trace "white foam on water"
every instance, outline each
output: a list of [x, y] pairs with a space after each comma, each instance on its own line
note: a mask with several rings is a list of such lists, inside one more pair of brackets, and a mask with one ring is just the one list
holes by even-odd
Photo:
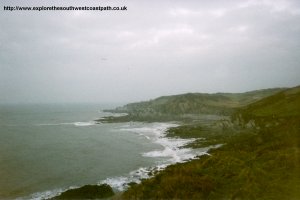
[[143, 134], [138, 134], [143, 137], [144, 137], [149, 140], [152, 139], [148, 136]]
[[139, 183], [141, 182], [141, 179], [145, 179], [150, 177], [149, 174], [150, 173], [152, 169], [151, 167], [147, 168], [146, 167], [142, 167], [138, 169], [130, 172], [129, 174], [123, 176], [111, 177], [101, 181], [97, 184], [108, 184], [114, 189], [118, 191], [122, 191], [128, 188], [128, 184], [132, 182]]
[[193, 159], [197, 156], [201, 155], [206, 154], [208, 148], [200, 149], [197, 150], [189, 148], [184, 148], [182, 147], [196, 140], [193, 139], [167, 138], [165, 133], [168, 128], [178, 126], [177, 124], [161, 123], [153, 123], [151, 124], [147, 124], [147, 127], [134, 127], [127, 125], [122, 127], [120, 130], [133, 132], [139, 135], [143, 136], [152, 142], [160, 145], [162, 149], [158, 149], [148, 152], [142, 153], [143, 156], [148, 157], [152, 157], [167, 158], [163, 162], [157, 163], [157, 165], [153, 167], [144, 168], [144, 167], [138, 169], [131, 172], [127, 175], [115, 177], [108, 178], [99, 182], [99, 184], [109, 184], [113, 188], [119, 191], [122, 191], [128, 188], [128, 184], [132, 182], [139, 183], [141, 182], [141, 179], [145, 179], [150, 178], [155, 171], [160, 171], [164, 169], [168, 166], [175, 163], [187, 161]]
[[68, 125], [74, 125], [73, 121], [72, 123], [49, 123], [39, 124], [35, 124], [35, 126], [53, 126]]
[[75, 122], [74, 125], [77, 126], [91, 126], [97, 124], [93, 121], [88, 121], [90, 122]]
[[[189, 143], [194, 141], [194, 139], [167, 138], [165, 133], [168, 128], [178, 126], [177, 124], [163, 123], [151, 123], [144, 127], [136, 127], [136, 124], [129, 125], [127, 124], [123, 126], [120, 130], [133, 132], [139, 135], [143, 136], [152, 142], [160, 145], [162, 147], [160, 149], [156, 149], [152, 151], [142, 153], [143, 156], [148, 157], [167, 158], [162, 162], [156, 163], [156, 165], [151, 167], [141, 167], [128, 173], [122, 176], [110, 177], [100, 181], [96, 184], [107, 184], [111, 186], [114, 190], [119, 191], [123, 191], [128, 188], [130, 183], [140, 183], [141, 179], [145, 179], [149, 178], [153, 176], [154, 172], [160, 171], [164, 169], [168, 166], [172, 164], [180, 162], [184, 162], [195, 158], [200, 155], [207, 154], [208, 148], [199, 149], [183, 148], [183, 146]], [[51, 191], [47, 191], [31, 195], [30, 199], [39, 200], [51, 198], [58, 195], [67, 190], [60, 189]], [[89, 122], [74, 122], [81, 126], [90, 126]], [[69, 189], [77, 188], [75, 187], [70, 187]], [[216, 148], [218, 147], [216, 144]]]
[[32, 194], [29, 198], [32, 200], [42, 200], [52, 198], [61, 194], [64, 191], [61, 189], [56, 189], [58, 190], [48, 191], [37, 193]]
[[[17, 198], [16, 200], [23, 200], [27, 199], [34, 200], [43, 200], [52, 198], [59, 195], [63, 192], [67, 190], [59, 189], [55, 189], [57, 190], [50, 190], [42, 192], [38, 192], [30, 195], [31, 196]], [[71, 186], [70, 189], [72, 189]]]
[[130, 179], [129, 178], [124, 176], [119, 176], [121, 177], [116, 177], [108, 178], [104, 180], [99, 182], [99, 184], [106, 184], [110, 185], [113, 189], [115, 189], [119, 191], [123, 191], [124, 190], [128, 187], [127, 184], [130, 183]]
[[70, 186], [70, 187], [63, 189], [59, 188], [61, 189], [48, 190], [43, 192], [39, 192], [29, 195], [31, 196], [18, 198], [15, 200], [28, 200], [26, 199], [35, 200], [42, 200], [49, 199], [55, 197], [68, 190], [79, 188], [79, 186]]
[[86, 122], [75, 122], [59, 123], [51, 123], [39, 124], [35, 124], [35, 126], [54, 126], [67, 125], [82, 126], [89, 126], [96, 125], [97, 123], [93, 121], [90, 121]]
[[154, 175], [152, 175], [154, 171], [160, 171], [166, 168], [169, 165], [157, 165], [159, 166], [149, 167], [142, 167], [136, 170], [132, 171], [128, 174], [123, 176], [113, 177], [108, 178], [99, 182], [98, 184], [107, 184], [111, 186], [114, 189], [118, 191], [123, 191], [128, 188], [130, 183], [140, 183], [141, 181], [141, 179], [146, 179], [151, 177]]
[[122, 128], [121, 130], [129, 131], [137, 133], [137, 134], [145, 136], [149, 140], [150, 140], [154, 143], [158, 144], [164, 149], [157, 149], [153, 151], [142, 153], [143, 156], [148, 157], [163, 157], [170, 158], [165, 161], [169, 164], [172, 164], [178, 162], [182, 162], [186, 160], [191, 159], [198, 155], [200, 153], [190, 148], [181, 148], [184, 146], [196, 140], [194, 139], [169, 138], [167, 138], [165, 133], [168, 128], [178, 126], [177, 124], [163, 123], [154, 123], [149, 126], [145, 127], [129, 128]]

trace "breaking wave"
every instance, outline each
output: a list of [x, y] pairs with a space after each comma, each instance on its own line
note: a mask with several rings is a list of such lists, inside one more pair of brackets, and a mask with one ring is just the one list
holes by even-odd
[[[200, 155], [206, 154], [209, 148], [196, 149], [186, 148], [184, 146], [194, 141], [194, 139], [190, 139], [170, 138], [166, 137], [166, 132], [170, 127], [174, 127], [178, 126], [177, 124], [165, 123], [150, 123], [143, 127], [136, 126], [136, 124], [126, 124], [119, 129], [122, 131], [128, 131], [133, 132], [139, 135], [144, 137], [151, 142], [158, 144], [160, 148], [147, 152], [141, 152], [142, 156], [146, 157], [163, 158], [158, 161], [154, 166], [146, 167], [141, 167], [128, 173], [121, 176], [111, 177], [101, 180], [96, 184], [108, 184], [116, 191], [123, 191], [128, 188], [131, 183], [140, 183], [142, 179], [146, 179], [152, 177], [155, 173], [164, 169], [168, 166], [175, 163], [181, 162], [185, 162], [189, 160], [193, 159]], [[32, 194], [29, 198], [30, 199], [38, 200], [47, 199], [60, 195], [63, 192], [70, 189], [79, 188], [75, 186], [64, 189], [59, 189]], [[90, 126], [96, 124], [93, 122], [74, 122], [72, 123], [50, 124], [40, 124], [43, 125], [66, 125], [85, 126]]]
[[157, 144], [162, 147], [153, 151], [142, 153], [143, 156], [148, 157], [163, 157], [167, 158], [164, 164], [172, 164], [178, 162], [182, 162], [193, 158], [201, 153], [195, 149], [187, 148], [182, 148], [186, 145], [196, 140], [194, 139], [190, 139], [170, 138], [166, 137], [166, 130], [169, 128], [178, 126], [177, 124], [163, 123], [153, 123], [151, 127], [133, 128], [124, 128], [120, 130], [131, 131], [143, 136], [150, 140], [152, 142]]
[[93, 121], [90, 121], [86, 122], [76, 122], [60, 123], [53, 123], [37, 124], [34, 125], [38, 126], [55, 126], [66, 125], [81, 126], [90, 126], [95, 125], [97, 124]]

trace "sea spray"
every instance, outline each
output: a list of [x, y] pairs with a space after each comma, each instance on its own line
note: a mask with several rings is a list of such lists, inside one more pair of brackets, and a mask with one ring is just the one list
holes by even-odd
[[[145, 158], [150, 158], [153, 160], [152, 164], [145, 166], [141, 166], [136, 169], [121, 175], [113, 176], [109, 176], [95, 183], [99, 185], [104, 184], [109, 184], [113, 188], [115, 192], [123, 191], [133, 183], [140, 183], [142, 179], [146, 179], [151, 177], [158, 172], [170, 165], [179, 162], [184, 162], [192, 159], [199, 155], [205, 153], [208, 149], [196, 149], [184, 148], [184, 146], [194, 141], [194, 139], [166, 138], [166, 132], [169, 128], [178, 126], [177, 124], [169, 123], [145, 123], [131, 122], [129, 123], [124, 123], [120, 124], [112, 131], [118, 134], [129, 136], [131, 134], [139, 136], [143, 142], [150, 144], [154, 144], [148, 151], [140, 152], [140, 155]], [[81, 186], [73, 186], [62, 189], [56, 189], [32, 194], [30, 197], [23, 197], [26, 199], [33, 199], [38, 200], [51, 198], [60, 194], [68, 190], [81, 187]], [[89, 124], [81, 124], [85, 126]], [[115, 137], [113, 133], [111, 137]]]
[[142, 167], [136, 170], [132, 171], [128, 174], [124, 176], [115, 177], [111, 177], [101, 181], [97, 184], [109, 184], [113, 188], [118, 191], [122, 191], [126, 189], [132, 183], [140, 183], [142, 179], [146, 179], [152, 177], [155, 173], [164, 169], [168, 166], [175, 163], [184, 162], [193, 159], [197, 156], [201, 155], [206, 154], [208, 148], [195, 149], [187, 148], [182, 148], [186, 145], [196, 140], [194, 139], [168, 138], [166, 136], [166, 132], [169, 128], [173, 127], [177, 127], [179, 125], [172, 123], [150, 123], [143, 127], [135, 127], [135, 125], [131, 126], [127, 124], [123, 126], [120, 130], [133, 132], [148, 139], [151, 142], [160, 145], [160, 148], [152, 151], [141, 153], [145, 157], [160, 158], [164, 158], [163, 160], [157, 161], [155, 165], [150, 167]]

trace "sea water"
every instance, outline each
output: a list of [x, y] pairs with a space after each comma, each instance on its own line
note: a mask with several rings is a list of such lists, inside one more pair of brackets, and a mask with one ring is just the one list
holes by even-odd
[[194, 150], [180, 147], [192, 141], [191, 139], [166, 138], [164, 134], [169, 127], [178, 126], [174, 123], [145, 123], [137, 122], [98, 124], [93, 120], [112, 114], [102, 112], [104, 105], [88, 104], [46, 104], [42, 105], [0, 105], [0, 199], [41, 199], [50, 198], [66, 190], [89, 184], [99, 184], [106, 183], [111, 185], [115, 191], [125, 190], [129, 182], [139, 182], [141, 178], [148, 178], [150, 170], [160, 170], [173, 163], [185, 161], [205, 152], [206, 149]]

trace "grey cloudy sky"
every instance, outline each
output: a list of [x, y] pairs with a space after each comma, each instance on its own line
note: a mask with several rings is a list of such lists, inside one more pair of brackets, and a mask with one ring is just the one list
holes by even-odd
[[[10, 0], [0, 2], [0, 102], [127, 102], [145, 100], [163, 95], [191, 92], [240, 92], [264, 88], [296, 86], [300, 84], [300, 0], [239, 0], [235, 1], [223, 0], [218, 1], [200, 0], [181, 1], [177, 0], [153, 1], [140, 0], [78, 1]], [[98, 6], [127, 6], [129, 11], [108, 11], [104, 12], [88, 11], [70, 11], [12, 12], [3, 10], [3, 6], [17, 6], [75, 6], [79, 5]]]

